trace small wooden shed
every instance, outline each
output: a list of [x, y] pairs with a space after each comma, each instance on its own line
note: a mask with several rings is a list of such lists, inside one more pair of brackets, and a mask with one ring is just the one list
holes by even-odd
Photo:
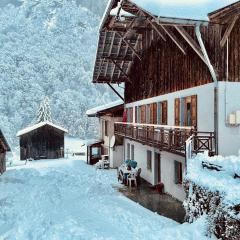
[[0, 174], [4, 173], [6, 170], [6, 153], [9, 151], [11, 151], [9, 146], [1, 130], [0, 131]]
[[20, 159], [22, 160], [33, 159], [37, 160], [42, 159], [56, 159], [64, 157], [64, 136], [68, 131], [65, 129], [50, 122], [41, 122], [32, 126], [26, 128], [18, 132], [17, 135], [20, 139]]

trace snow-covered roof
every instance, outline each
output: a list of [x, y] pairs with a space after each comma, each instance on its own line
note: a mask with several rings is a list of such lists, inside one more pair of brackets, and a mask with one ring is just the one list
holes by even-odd
[[[240, 156], [236, 157], [232, 156], [227, 157], [217, 156], [209, 158], [206, 154], [199, 154], [195, 159], [189, 160], [187, 168], [187, 174], [186, 179], [193, 182], [198, 185], [204, 188], [209, 189], [212, 193], [217, 191], [221, 193], [224, 197], [224, 202], [228, 205], [234, 206], [240, 204], [240, 178], [234, 178], [235, 174], [240, 175]], [[211, 165], [220, 166], [222, 170], [220, 171], [210, 170], [202, 167], [202, 162], [209, 163], [211, 167]]]
[[121, 100], [119, 100], [103, 105], [90, 109], [86, 112], [86, 115], [91, 116], [98, 115], [96, 114], [102, 111], [110, 109], [116, 107], [123, 105], [125, 103]]
[[68, 133], [68, 130], [57, 125], [47, 121], [43, 122], [41, 122], [34, 125], [32, 125], [26, 128], [21, 130], [17, 133], [17, 137], [21, 136], [32, 131], [42, 127], [46, 125], [51, 126], [62, 131], [66, 133]]
[[166, 17], [185, 18], [193, 19], [208, 20], [208, 13], [226, 6], [239, 1], [234, 0], [222, 0], [218, 1], [214, 0], [132, 0], [130, 1], [152, 14], [156, 16]]

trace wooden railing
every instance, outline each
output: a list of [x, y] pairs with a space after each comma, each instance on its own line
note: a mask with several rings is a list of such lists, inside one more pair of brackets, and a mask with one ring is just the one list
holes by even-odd
[[160, 125], [141, 124], [119, 123], [115, 123], [115, 134], [121, 136], [131, 139], [144, 144], [158, 148], [162, 150], [184, 156], [186, 155], [186, 145], [187, 141], [191, 136], [191, 149], [192, 153], [197, 153], [207, 151], [209, 151], [210, 155], [215, 155], [215, 138], [213, 132], [199, 132], [195, 129], [190, 127], [180, 127]]

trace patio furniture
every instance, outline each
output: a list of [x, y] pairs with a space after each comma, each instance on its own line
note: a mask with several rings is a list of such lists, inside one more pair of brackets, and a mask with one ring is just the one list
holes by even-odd
[[141, 183], [141, 176], [140, 178], [141, 173], [141, 169], [140, 167], [137, 171], [136, 177], [137, 183], [139, 186]]
[[136, 174], [134, 173], [130, 173], [127, 179], [127, 183], [130, 188], [132, 187], [132, 183], [134, 183], [134, 186], [137, 187], [137, 183]]

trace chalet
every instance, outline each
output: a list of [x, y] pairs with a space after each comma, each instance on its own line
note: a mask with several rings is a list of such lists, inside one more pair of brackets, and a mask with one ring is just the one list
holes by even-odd
[[42, 159], [55, 159], [64, 157], [64, 136], [68, 131], [65, 129], [50, 122], [40, 122], [40, 123], [33, 125], [22, 130], [17, 133], [17, 135], [20, 139], [20, 159], [22, 160], [33, 159], [37, 160]]
[[146, 8], [152, 4], [141, 5], [145, 1], [131, 0], [113, 0], [109, 3], [101, 24], [99, 40], [93, 78], [93, 83], [107, 84], [116, 91], [113, 84], [125, 84], [125, 109], [128, 115], [128, 123], [115, 123], [115, 135], [124, 137], [125, 159], [133, 156], [142, 170], [142, 177], [153, 185], [163, 182], [166, 191], [181, 201], [186, 197], [181, 183], [186, 170], [186, 159], [199, 152], [208, 151], [210, 156], [238, 154], [240, 147], [240, 64], [240, 49], [239, 45], [240, 33], [240, 1], [209, 14], [209, 21], [157, 16], [160, 11], [155, 3], [155, 10]]
[[6, 153], [10, 151], [11, 151], [9, 146], [1, 130], [0, 131], [0, 174], [3, 174], [6, 170]]
[[98, 145], [99, 152], [100, 154], [97, 159], [89, 161], [92, 164], [94, 164], [104, 156], [108, 158], [110, 162], [110, 167], [113, 168], [120, 166], [123, 160], [123, 142], [121, 137], [115, 136], [114, 131], [114, 122], [121, 122], [123, 118], [124, 104], [122, 100], [118, 101], [114, 102], [88, 110], [86, 114], [90, 117], [95, 117], [99, 118], [99, 122], [100, 126], [99, 133], [101, 141], [90, 146], [88, 153], [91, 155], [90, 147], [92, 148], [95, 147], [96, 149], [96, 144]]

